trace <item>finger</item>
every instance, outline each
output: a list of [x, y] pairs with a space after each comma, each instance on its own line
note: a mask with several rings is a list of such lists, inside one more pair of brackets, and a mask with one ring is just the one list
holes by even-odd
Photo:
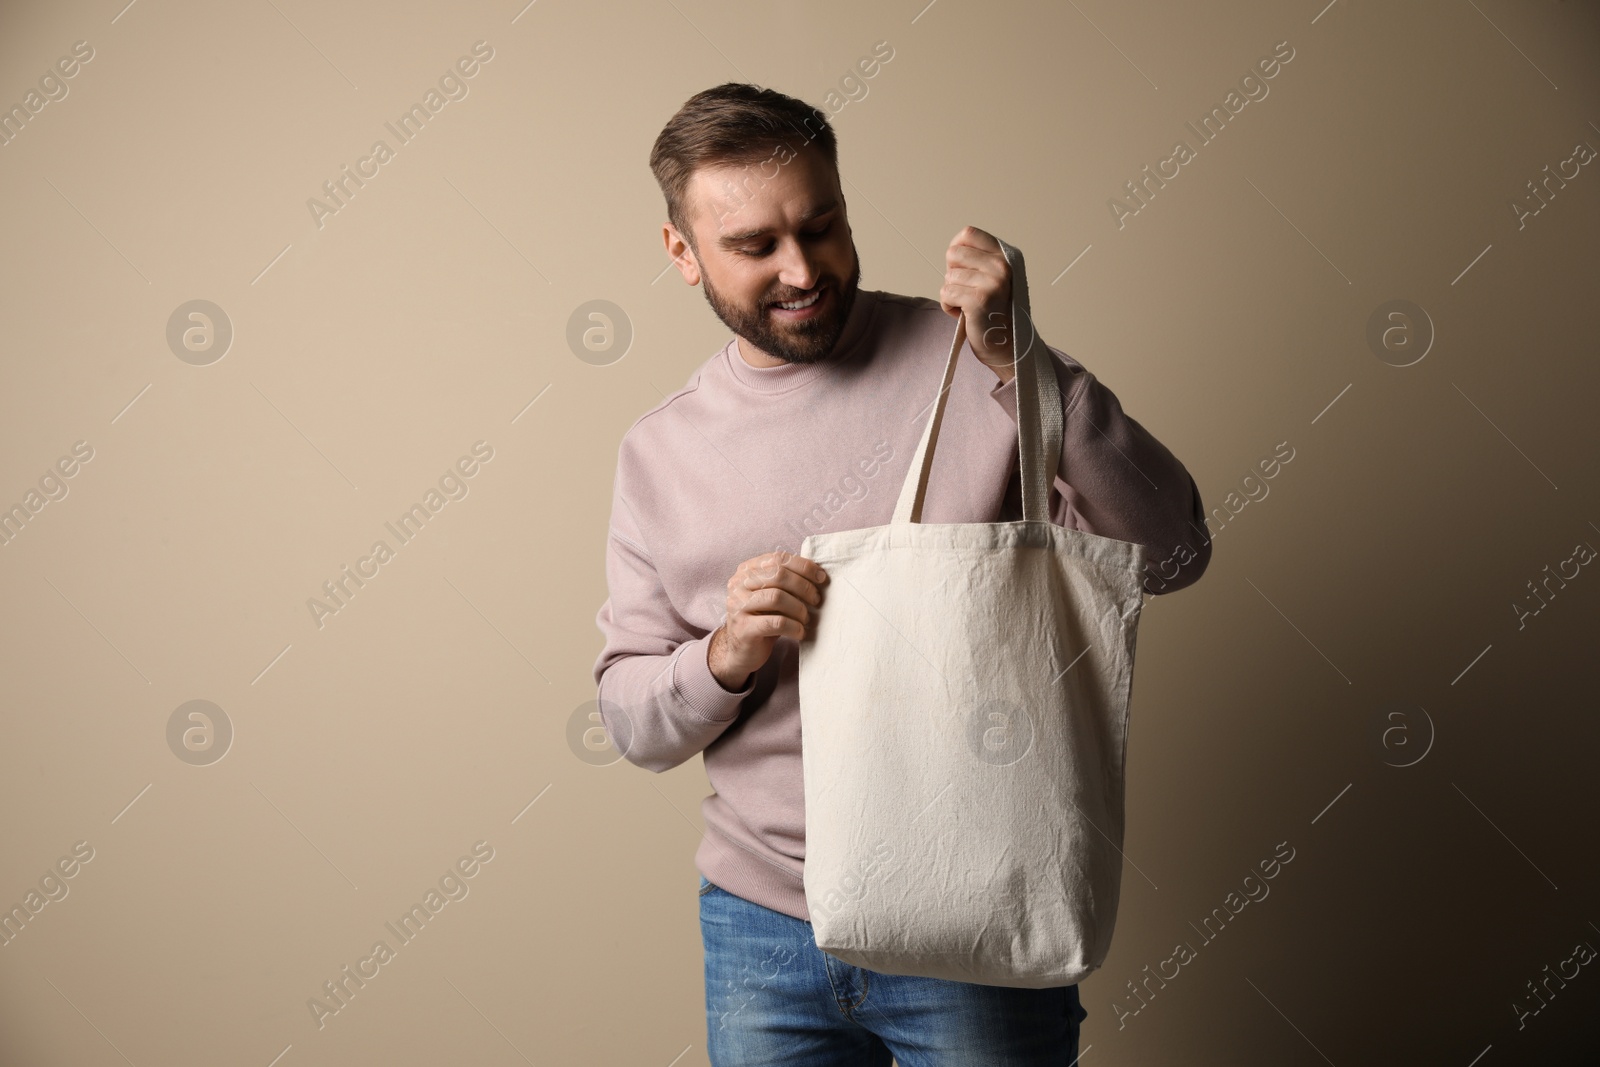
[[940, 299], [942, 304], [961, 308], [967, 315], [975, 320], [981, 317], [992, 301], [988, 290], [957, 282], [948, 282], [940, 289]]
[[984, 267], [961, 266], [948, 267], [944, 278], [947, 283], [953, 282], [971, 287], [981, 292], [989, 292], [997, 295], [1003, 289], [1005, 279], [997, 273]]
[[820, 604], [822, 597], [819, 585], [804, 573], [792, 568], [783, 568], [773, 581], [766, 583], [765, 587], [783, 590], [797, 600], [812, 604]]
[[741, 641], [749, 641], [754, 639], [787, 636], [799, 639], [804, 636], [805, 628], [804, 624], [790, 616], [773, 613], [741, 613], [730, 617], [730, 627]]
[[1000, 309], [1006, 306], [1010, 295], [1005, 280], [983, 271], [952, 267], [946, 274], [945, 287], [950, 293], [944, 298], [949, 302], [981, 309]]
[[748, 593], [741, 604], [735, 609], [737, 613], [752, 615], [780, 615], [791, 618], [803, 624], [810, 620], [810, 607], [794, 594], [778, 587], [768, 586]]
[[985, 251], [1000, 252], [1000, 246], [996, 238], [992, 234], [970, 225], [965, 227], [955, 235], [951, 242], [952, 246], [966, 246]]
[[788, 570], [816, 585], [826, 584], [827, 575], [824, 569], [814, 561], [796, 553], [782, 552], [783, 558], [783, 566]]
[[956, 271], [966, 271], [992, 280], [997, 289], [1004, 291], [1010, 278], [1010, 267], [1002, 253], [979, 250], [971, 246], [952, 246], [947, 252], [947, 274]]
[[944, 253], [944, 261], [947, 267], [966, 267], [1003, 280], [1010, 275], [1011, 267], [997, 243], [991, 248], [981, 248], [975, 245], [950, 245]]
[[992, 251], [968, 244], [953, 244], [947, 248], [946, 259], [948, 265], [959, 265], [991, 269], [998, 274], [1005, 262], [1003, 254], [997, 250]]
[[[788, 559], [797, 555], [786, 550], [777, 549], [746, 561], [741, 567], [760, 582], [771, 582], [776, 580], [785, 567]], [[755, 588], [754, 583], [748, 587]]]
[[826, 572], [815, 562], [799, 555], [780, 550], [751, 560], [743, 573], [734, 584], [739, 588], [750, 590], [768, 587], [785, 589], [800, 598], [820, 603], [821, 596], [818, 587], [827, 582]]

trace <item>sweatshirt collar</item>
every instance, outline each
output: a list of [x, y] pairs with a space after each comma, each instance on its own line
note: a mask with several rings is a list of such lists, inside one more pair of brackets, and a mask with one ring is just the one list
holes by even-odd
[[789, 391], [811, 381], [826, 368], [854, 359], [875, 318], [880, 292], [857, 287], [856, 297], [840, 337], [828, 359], [822, 363], [804, 364], [783, 363], [770, 367], [756, 367], [749, 364], [739, 352], [739, 338], [731, 339], [720, 354], [731, 376], [741, 384], [754, 391], [773, 394]]

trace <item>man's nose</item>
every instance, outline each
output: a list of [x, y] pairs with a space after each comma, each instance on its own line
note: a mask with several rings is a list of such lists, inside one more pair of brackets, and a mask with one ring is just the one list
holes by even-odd
[[820, 274], [815, 253], [807, 250], [799, 240], [790, 239], [781, 243], [776, 253], [780, 258], [780, 266], [778, 280], [783, 284], [799, 290], [809, 290], [816, 285]]

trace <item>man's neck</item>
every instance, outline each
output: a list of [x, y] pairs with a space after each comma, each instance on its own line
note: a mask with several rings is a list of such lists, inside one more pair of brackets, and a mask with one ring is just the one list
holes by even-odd
[[769, 368], [786, 364], [788, 361], [782, 360], [762, 352], [743, 338], [736, 336], [735, 347], [740, 357], [747, 365], [758, 368]]

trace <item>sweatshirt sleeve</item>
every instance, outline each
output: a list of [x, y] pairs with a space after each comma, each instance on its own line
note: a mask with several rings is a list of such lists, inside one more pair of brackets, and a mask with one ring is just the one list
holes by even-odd
[[[1049, 345], [1063, 402], [1064, 424], [1062, 453], [1054, 484], [1059, 496], [1052, 502], [1051, 521], [1066, 527], [1144, 545], [1147, 553], [1145, 591], [1154, 594], [1175, 591], [1197, 582], [1209, 563], [1211, 548], [1200, 491], [1182, 463], [1135, 419], [1125, 414], [1115, 394], [1077, 361]], [[996, 402], [1016, 421], [1015, 377], [990, 390]]]
[[607, 538], [606, 571], [609, 596], [597, 613], [596, 620], [605, 644], [594, 666], [600, 712], [607, 734], [627, 761], [658, 773], [677, 766], [705, 748], [739, 717], [742, 701], [755, 690], [754, 672], [742, 691], [727, 691], [711, 672], [707, 662], [710, 633], [697, 636], [677, 613], [654, 567], [623, 492], [620, 466]]

